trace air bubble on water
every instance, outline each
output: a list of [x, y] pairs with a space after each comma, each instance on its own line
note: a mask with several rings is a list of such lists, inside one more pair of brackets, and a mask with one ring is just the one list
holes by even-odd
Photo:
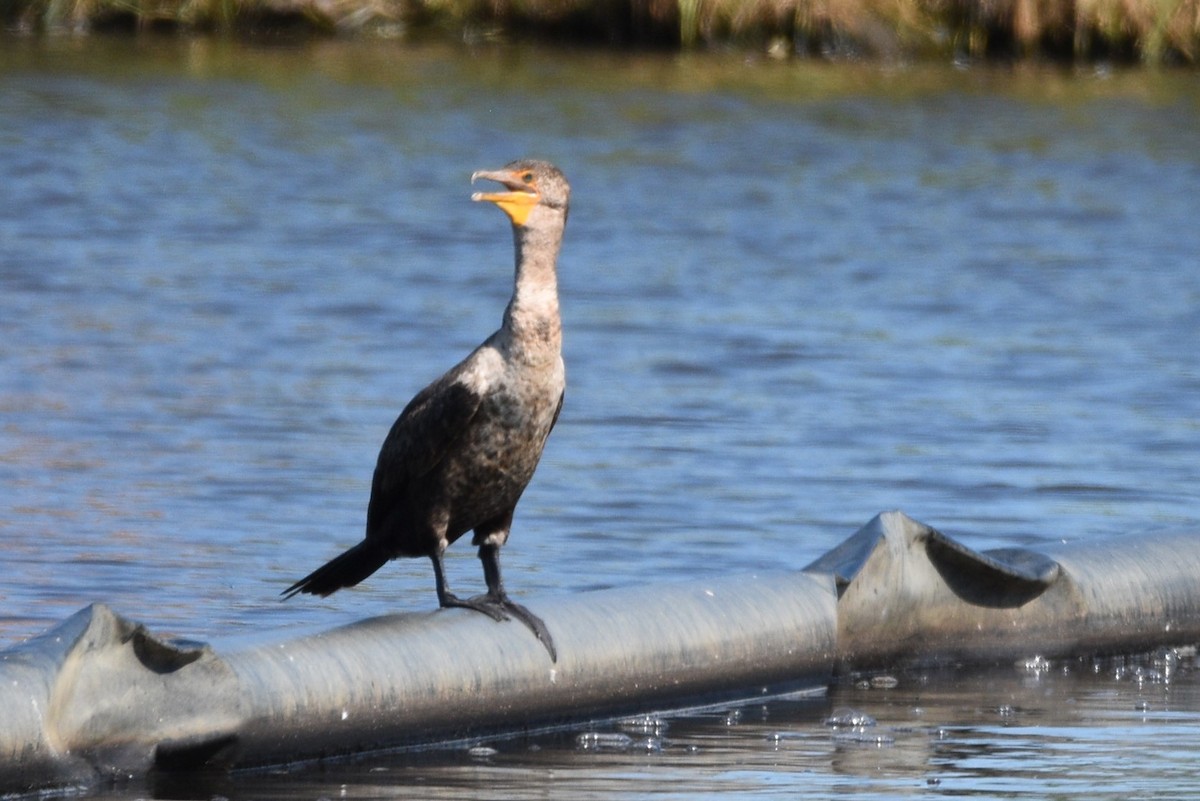
[[872, 716], [862, 711], [847, 707], [842, 707], [834, 710], [824, 722], [826, 726], [837, 728], [864, 728], [876, 726], [878, 722]]
[[1040, 655], [1036, 655], [1026, 659], [1019, 663], [1020, 667], [1026, 672], [1038, 677], [1049, 672], [1051, 668], [1051, 664], [1048, 659]]
[[1161, 671], [1163, 683], [1169, 683], [1173, 677], [1177, 674], [1179, 669], [1180, 657], [1178, 651], [1172, 648], [1164, 648], [1155, 653], [1151, 662]]
[[654, 736], [647, 736], [638, 739], [636, 742], [637, 749], [648, 753], [660, 753], [663, 749], [663, 742], [662, 738]]
[[633, 738], [626, 734], [618, 732], [586, 732], [576, 736], [576, 747], [582, 750], [628, 750], [634, 742]]
[[617, 728], [632, 735], [642, 735], [658, 737], [664, 736], [669, 726], [667, 719], [651, 715], [647, 715], [623, 720], [617, 724]]
[[890, 734], [879, 732], [868, 732], [857, 728], [857, 730], [839, 731], [833, 735], [833, 742], [843, 744], [886, 746], [895, 744], [895, 738]]
[[472, 759], [484, 760], [489, 759], [495, 756], [499, 753], [496, 748], [488, 746], [476, 746], [468, 749], [467, 752]]
[[1164, 679], [1163, 673], [1158, 669], [1151, 667], [1139, 667], [1135, 672], [1135, 680], [1140, 684], [1145, 683], [1156, 684], [1163, 683]]

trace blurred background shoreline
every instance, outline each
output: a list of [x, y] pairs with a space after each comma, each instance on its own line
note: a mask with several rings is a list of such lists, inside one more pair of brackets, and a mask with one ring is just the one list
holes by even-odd
[[0, 20], [7, 31], [28, 34], [114, 32], [210, 34], [244, 36], [369, 36], [409, 41], [534, 42], [629, 50], [732, 50], [765, 59], [979, 60], [1005, 62], [1027, 60], [1066, 63], [1114, 62], [1119, 64], [1194, 65], [1200, 52], [1200, 0], [851, 0], [10, 0], [0, 4]]

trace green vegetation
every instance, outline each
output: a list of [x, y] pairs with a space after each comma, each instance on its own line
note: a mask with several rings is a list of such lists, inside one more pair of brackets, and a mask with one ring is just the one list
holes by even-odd
[[1200, 53], [1200, 0], [835, 0], [0, 0], [0, 17], [7, 28], [26, 32], [157, 29], [222, 32], [277, 32], [360, 33], [415, 38], [439, 36], [478, 41], [496, 39], [530, 39], [624, 47], [688, 48], [736, 47], [780, 58], [799, 56], [895, 58], [958, 57], [993, 59], [1111, 60], [1195, 64]]

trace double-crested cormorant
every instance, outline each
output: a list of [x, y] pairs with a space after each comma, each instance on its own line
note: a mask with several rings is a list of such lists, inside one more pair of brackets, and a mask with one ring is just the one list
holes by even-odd
[[[556, 262], [568, 213], [569, 185], [558, 168], [544, 161], [520, 160], [494, 171], [478, 171], [471, 177], [499, 182], [505, 191], [475, 193], [471, 199], [494, 202], [512, 219], [516, 262], [514, 289], [500, 328], [456, 366], [416, 395], [395, 421], [378, 455], [367, 514], [365, 539], [284, 591], [286, 598], [302, 593], [324, 596], [361, 582], [392, 558], [427, 556], [433, 561], [439, 606], [471, 608], [500, 621], [515, 617], [529, 627], [556, 661], [556, 648], [543, 620], [506, 596], [500, 574], [499, 551], [509, 537], [515, 507], [532, 476], [562, 406], [565, 384], [556, 273]], [[465, 600], [451, 594], [442, 567], [445, 548], [471, 529], [482, 563], [488, 592]]]

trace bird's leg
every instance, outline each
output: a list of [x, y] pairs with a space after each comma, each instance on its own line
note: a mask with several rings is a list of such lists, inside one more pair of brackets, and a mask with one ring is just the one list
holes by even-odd
[[553, 662], [557, 662], [556, 649], [553, 640], [544, 622], [524, 606], [509, 599], [504, 589], [499, 564], [499, 544], [486, 542], [479, 547], [479, 556], [482, 563], [487, 590], [485, 595], [476, 597], [471, 601], [482, 601], [495, 608], [501, 609], [524, 623], [546, 648]]
[[481, 612], [499, 622], [510, 619], [503, 607], [488, 602], [485, 596], [468, 599], [461, 599], [449, 591], [445, 576], [442, 551], [438, 550], [431, 557], [434, 567], [437, 596], [440, 608], [457, 607], [471, 609]]
[[499, 546], [492, 544], [484, 544], [479, 547], [479, 557], [482, 564], [487, 591], [487, 597], [491, 598], [494, 602], [502, 604], [508, 601], [507, 595], [504, 589], [499, 563]]

